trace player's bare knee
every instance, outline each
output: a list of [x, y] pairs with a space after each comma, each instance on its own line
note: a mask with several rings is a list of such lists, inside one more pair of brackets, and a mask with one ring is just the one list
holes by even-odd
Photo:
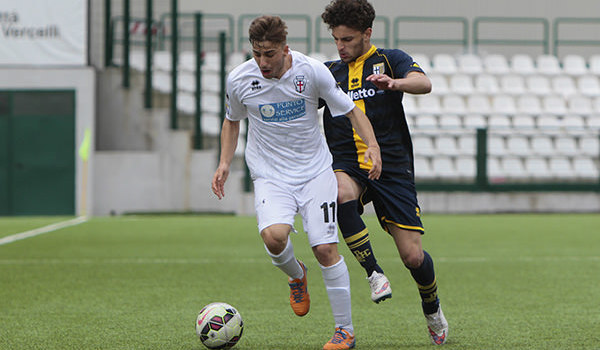
[[337, 246], [334, 244], [323, 244], [312, 247], [315, 256], [319, 263], [323, 266], [329, 266], [333, 265], [339, 261], [339, 255], [337, 250]]
[[265, 245], [269, 251], [273, 254], [280, 254], [285, 248], [287, 244], [288, 237], [287, 233], [283, 234], [278, 230], [271, 227], [266, 227], [261, 233], [262, 238]]
[[413, 250], [414, 251], [404, 254], [401, 258], [405, 266], [410, 269], [418, 268], [422, 263], [424, 257], [422, 251]]

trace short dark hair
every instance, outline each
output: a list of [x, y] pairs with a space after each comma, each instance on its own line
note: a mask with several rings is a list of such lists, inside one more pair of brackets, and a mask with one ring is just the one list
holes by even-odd
[[375, 11], [372, 5], [367, 0], [333, 0], [326, 7], [321, 16], [324, 22], [328, 25], [329, 29], [342, 25], [363, 32], [368, 28], [372, 28], [375, 17]]
[[249, 29], [249, 40], [252, 45], [256, 42], [269, 41], [275, 43], [279, 43], [283, 44], [286, 43], [287, 34], [287, 26], [283, 20], [278, 16], [269, 16], [265, 15], [265, 16], [258, 17], [251, 22]]

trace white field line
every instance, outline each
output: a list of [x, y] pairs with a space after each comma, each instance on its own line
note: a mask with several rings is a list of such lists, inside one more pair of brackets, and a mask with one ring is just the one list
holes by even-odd
[[[0, 265], [47, 265], [51, 264], [62, 265], [118, 265], [122, 264], [139, 265], [160, 265], [164, 264], [183, 265], [223, 264], [233, 264], [237, 265], [241, 264], [268, 263], [270, 259], [264, 258], [229, 259], [221, 261], [216, 259], [202, 258], [110, 258], [89, 259], [83, 258], [67, 259], [59, 258], [25, 259], [0, 259]], [[516, 262], [528, 263], [541, 262], [557, 263], [570, 262], [600, 262], [600, 256], [542, 256], [538, 257], [526, 257], [510, 259], [503, 258], [469, 257], [439, 257], [434, 261], [445, 263], [471, 263]], [[388, 260], [395, 260], [400, 261], [399, 257]]]
[[56, 223], [27, 231], [0, 238], [0, 245], [2, 245], [25, 239], [54, 231], [64, 228], [80, 224], [87, 221], [87, 217], [81, 216], [74, 219], [69, 220]]

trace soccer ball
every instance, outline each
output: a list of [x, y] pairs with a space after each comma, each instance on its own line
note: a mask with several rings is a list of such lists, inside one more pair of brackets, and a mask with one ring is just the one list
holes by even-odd
[[201, 310], [197, 317], [195, 326], [196, 332], [203, 344], [210, 349], [229, 349], [235, 345], [241, 338], [243, 331], [243, 321], [239, 312], [232, 306], [226, 303], [220, 302], [216, 302], [207, 305]]

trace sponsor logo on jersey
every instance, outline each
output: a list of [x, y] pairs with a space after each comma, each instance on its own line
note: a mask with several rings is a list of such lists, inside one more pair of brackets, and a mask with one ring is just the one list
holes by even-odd
[[378, 63], [373, 65], [373, 74], [384, 74], [385, 72], [385, 67], [384, 63]]
[[294, 80], [295, 88], [297, 92], [301, 93], [304, 91], [306, 87], [306, 83], [305, 78], [303, 75], [297, 75]]
[[369, 97], [374, 97], [377, 92], [375, 89], [371, 88], [368, 89], [364, 88], [360, 88], [362, 89], [351, 90], [347, 92], [347, 95], [354, 101], [363, 99]]
[[305, 116], [306, 112], [306, 107], [304, 98], [296, 100], [259, 105], [259, 111], [264, 122], [284, 122], [293, 120]]

